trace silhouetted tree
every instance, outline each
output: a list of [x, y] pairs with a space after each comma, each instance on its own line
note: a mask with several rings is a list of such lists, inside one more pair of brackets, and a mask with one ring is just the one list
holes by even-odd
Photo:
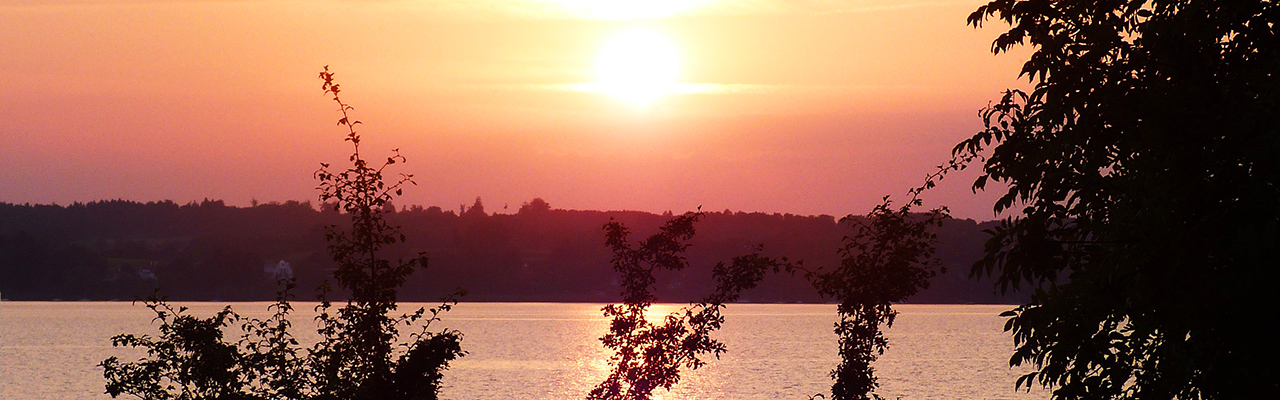
[[523, 203], [518, 211], [519, 214], [544, 214], [551, 210], [549, 203], [541, 198], [535, 198], [528, 203]]
[[623, 304], [610, 304], [603, 309], [605, 316], [612, 318], [609, 333], [600, 339], [615, 354], [609, 359], [613, 369], [607, 379], [595, 387], [587, 398], [591, 400], [648, 400], [655, 388], [669, 389], [679, 381], [681, 368], [697, 369], [707, 363], [698, 357], [708, 354], [717, 357], [726, 350], [725, 345], [710, 337], [710, 333], [720, 328], [724, 321], [721, 311], [726, 304], [737, 300], [741, 292], [755, 287], [767, 272], [790, 268], [785, 259], [777, 260], [754, 253], [734, 258], [730, 264], [719, 263], [712, 269], [717, 285], [715, 291], [699, 303], [683, 308], [664, 317], [661, 322], [650, 322], [644, 314], [656, 299], [653, 290], [656, 270], [682, 270], [689, 265], [683, 254], [695, 232], [693, 225], [702, 213], [688, 213], [665, 222], [657, 233], [633, 247], [628, 241], [629, 230], [620, 222], [612, 221], [605, 225], [607, 246], [613, 251], [613, 267], [621, 276]]
[[[880, 398], [872, 393], [879, 386], [871, 363], [887, 349], [889, 342], [882, 334], [881, 325], [891, 328], [898, 313], [891, 304], [903, 301], [929, 285], [929, 279], [935, 275], [939, 262], [934, 256], [937, 238], [934, 229], [950, 216], [944, 207], [924, 213], [911, 213], [912, 207], [922, 204], [916, 197], [924, 188], [913, 189], [911, 201], [897, 209], [893, 208], [888, 197], [864, 217], [847, 216], [841, 221], [854, 225], [854, 232], [844, 240], [844, 245], [838, 250], [842, 262], [833, 268], [806, 271], [806, 276], [822, 295], [836, 300], [840, 321], [834, 326], [839, 338], [840, 365], [830, 373], [834, 381], [831, 394], [834, 400]], [[926, 186], [932, 186], [932, 176]]]
[[[352, 108], [339, 99], [340, 90], [327, 66], [320, 74], [325, 92], [332, 95], [343, 117], [337, 122], [348, 129], [346, 140], [352, 143], [351, 167], [334, 173], [326, 163], [315, 174], [320, 183], [320, 202], [352, 217], [349, 229], [331, 226], [325, 231], [329, 250], [338, 267], [333, 276], [350, 297], [344, 306], [335, 310], [328, 298], [329, 284], [322, 285], [317, 318], [321, 340], [305, 352], [289, 331], [290, 292], [295, 284], [289, 279], [272, 306], [273, 316], [265, 320], [244, 320], [229, 307], [208, 318], [190, 316], [183, 307], [175, 309], [162, 299], [152, 298], [145, 303], [156, 315], [160, 336], [121, 334], [112, 339], [113, 345], [146, 349], [149, 355], [135, 362], [122, 362], [115, 356], [102, 361], [107, 392], [114, 398], [124, 393], [144, 399], [370, 399], [436, 399], [443, 371], [449, 362], [464, 354], [460, 347], [461, 333], [454, 331], [431, 332], [428, 327], [457, 301], [450, 298], [439, 307], [395, 316], [398, 289], [416, 266], [425, 266], [425, 256], [394, 262], [384, 257], [385, 247], [405, 240], [403, 235], [383, 218], [393, 197], [400, 194], [403, 186], [414, 182], [406, 174], [389, 184], [383, 179], [384, 168], [406, 160], [397, 153], [373, 167], [360, 155], [361, 138], [348, 114]], [[401, 343], [400, 326], [420, 324], [420, 331], [409, 334], [408, 343]], [[233, 325], [239, 325], [243, 333], [238, 341], [228, 341], [223, 334]], [[200, 207], [222, 207], [221, 202], [205, 201]]]
[[[360, 153], [361, 136], [354, 130], [359, 121], [350, 119], [348, 112], [353, 108], [339, 100], [340, 89], [327, 67], [320, 74], [324, 90], [332, 95], [343, 117], [337, 122], [349, 130], [345, 140], [353, 143], [352, 167], [333, 173], [325, 163], [317, 173], [321, 202], [334, 201], [335, 206], [351, 216], [353, 222], [348, 232], [334, 225], [327, 228], [326, 237], [331, 255], [338, 266], [334, 276], [341, 287], [351, 294], [345, 306], [331, 313], [331, 304], [325, 296], [328, 286], [322, 286], [319, 321], [322, 340], [311, 349], [309, 362], [314, 374], [314, 386], [319, 399], [436, 399], [443, 371], [451, 360], [463, 355], [460, 345], [461, 334], [453, 330], [431, 332], [427, 330], [440, 311], [448, 310], [457, 300], [451, 296], [441, 307], [428, 310], [421, 308], [412, 313], [395, 316], [398, 290], [416, 267], [425, 267], [428, 259], [421, 253], [415, 258], [393, 262], [382, 255], [385, 247], [406, 240], [397, 227], [389, 225], [383, 215], [390, 209], [391, 198], [401, 194], [403, 185], [414, 183], [411, 175], [403, 174], [390, 184], [383, 180], [383, 171], [389, 166], [406, 160], [395, 150], [381, 165], [371, 166]], [[420, 323], [422, 331], [410, 334], [411, 341], [404, 345], [398, 344], [400, 326]]]
[[974, 190], [983, 189], [989, 179], [1009, 187], [994, 205], [995, 212], [1014, 211], [997, 227], [973, 273], [997, 276], [1001, 290], [1029, 286], [1036, 288], [1031, 301], [1005, 313], [1017, 347], [1009, 362], [1014, 365], [1031, 364], [1036, 370], [1018, 379], [1017, 386], [1037, 384], [1052, 388], [1054, 398], [1280, 398], [1280, 348], [1269, 325], [1277, 303], [1274, 293], [1280, 255], [1280, 78], [1280, 3], [1273, 1], [1154, 0], [995, 0], [977, 9], [967, 20], [975, 28], [991, 17], [1011, 25], [991, 46], [996, 54], [1028, 42], [1034, 51], [1020, 73], [1036, 85], [1032, 91], [1011, 90], [981, 113], [987, 127], [954, 148], [956, 158], [985, 158]]
[[[287, 300], [289, 289], [283, 289], [279, 300], [271, 306], [274, 316], [265, 320], [246, 320], [227, 307], [210, 317], [202, 318], [190, 315], [185, 307], [175, 309], [162, 299], [150, 298], [145, 305], [156, 314], [159, 336], [123, 334], [111, 338], [113, 346], [147, 349], [148, 356], [135, 362], [123, 362], [113, 356], [100, 363], [107, 381], [106, 392], [114, 398], [125, 394], [148, 400], [173, 399], [301, 399], [308, 385], [307, 376], [301, 373], [302, 364], [297, 355], [297, 342], [288, 331], [287, 315], [292, 310]], [[238, 324], [245, 333], [238, 341], [230, 341], [223, 336], [229, 328]]]
[[461, 215], [466, 217], [477, 218], [482, 218], [487, 216], [483, 203], [480, 197], [477, 197], [472, 207], [466, 208], [464, 206], [465, 210]]

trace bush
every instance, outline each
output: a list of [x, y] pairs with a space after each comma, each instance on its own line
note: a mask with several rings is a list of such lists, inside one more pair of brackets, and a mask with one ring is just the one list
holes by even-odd
[[[416, 267], [426, 267], [427, 260], [422, 254], [410, 260], [390, 260], [382, 256], [385, 247], [405, 240], [398, 227], [388, 225], [382, 216], [393, 197], [401, 194], [403, 186], [413, 184], [412, 176], [403, 174], [390, 184], [383, 180], [383, 170], [406, 159], [395, 151], [385, 162], [372, 167], [360, 154], [361, 137], [354, 128], [361, 122], [350, 118], [351, 107], [341, 101], [333, 73], [326, 66], [320, 75], [325, 93], [332, 95], [343, 117], [337, 123], [347, 128], [346, 140], [353, 145], [350, 168], [332, 173], [326, 163], [314, 174], [320, 182], [320, 202], [352, 216], [350, 228], [326, 227], [327, 246], [338, 267], [333, 274], [340, 288], [350, 294], [345, 306], [337, 308], [327, 299], [332, 289], [326, 281], [320, 289], [317, 321], [320, 341], [304, 351], [289, 330], [290, 296], [294, 283], [285, 280], [268, 320], [245, 320], [228, 307], [207, 319], [189, 315], [185, 306], [175, 309], [156, 295], [144, 302], [157, 316], [159, 336], [124, 334], [112, 337], [113, 346], [147, 349], [147, 356], [134, 362], [123, 362], [114, 356], [102, 361], [107, 393], [114, 397], [125, 394], [148, 400], [177, 399], [316, 399], [436, 399], [441, 377], [449, 362], [465, 354], [460, 345], [462, 334], [456, 330], [429, 331], [431, 323], [457, 303], [455, 294], [438, 307], [396, 315], [398, 289]], [[242, 331], [238, 339], [230, 342], [223, 334], [237, 323]], [[408, 343], [401, 343], [401, 325], [416, 326], [419, 330], [408, 335]]]

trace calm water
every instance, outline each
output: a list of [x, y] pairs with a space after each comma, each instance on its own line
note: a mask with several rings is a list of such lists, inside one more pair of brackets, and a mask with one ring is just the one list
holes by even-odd
[[[471, 354], [456, 362], [445, 377], [444, 399], [580, 399], [607, 374], [606, 353], [597, 339], [607, 330], [607, 321], [600, 316], [600, 304], [466, 303], [447, 314], [443, 325], [464, 331], [464, 348]], [[833, 305], [735, 305], [728, 308], [725, 327], [716, 335], [729, 346], [729, 352], [708, 366], [688, 374], [671, 392], [658, 391], [661, 399], [802, 399], [830, 388], [829, 371], [837, 364], [835, 336], [831, 331], [835, 318]], [[110, 355], [138, 355], [110, 347], [109, 336], [122, 332], [154, 333], [149, 312], [141, 306], [106, 302], [0, 302], [0, 399], [105, 399], [101, 370], [94, 365]], [[996, 315], [1009, 306], [965, 305], [903, 305], [897, 323], [888, 332], [892, 348], [875, 364], [882, 387], [879, 392], [888, 398], [1047, 399], [1044, 391], [1014, 392], [1013, 383], [1019, 373], [1006, 365], [1011, 341], [1000, 331], [1004, 320]], [[235, 310], [247, 316], [264, 316], [266, 303], [234, 303]], [[204, 316], [222, 306], [214, 303], [187, 304]], [[311, 327], [308, 316], [299, 314], [295, 328]], [[296, 304], [303, 311], [311, 306]]]

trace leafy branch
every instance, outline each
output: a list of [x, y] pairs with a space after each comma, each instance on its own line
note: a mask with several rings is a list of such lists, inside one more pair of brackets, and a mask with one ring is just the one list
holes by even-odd
[[653, 273], [659, 270], [681, 270], [689, 265], [683, 254], [695, 232], [694, 223], [703, 215], [699, 212], [685, 214], [668, 221], [660, 228], [660, 232], [634, 246], [628, 241], [629, 231], [621, 222], [612, 221], [605, 225], [606, 243], [614, 252], [612, 264], [621, 277], [623, 304], [608, 304], [603, 310], [605, 316], [612, 318], [609, 331], [600, 341], [615, 352], [609, 361], [613, 368], [609, 376], [589, 393], [588, 400], [648, 400], [656, 388], [669, 389], [680, 381], [681, 368], [697, 369], [707, 364], [703, 357], [708, 354], [718, 358], [728, 348], [709, 335], [723, 325], [724, 318], [721, 312], [727, 304], [737, 300], [741, 292], [755, 287], [768, 271], [789, 270], [793, 266], [784, 259], [774, 259], [760, 255], [759, 251], [735, 258], [729, 263], [719, 262], [712, 270], [717, 283], [714, 291], [700, 302], [680, 309], [663, 317], [660, 321], [650, 321], [644, 314], [656, 299], [652, 290], [656, 279]]

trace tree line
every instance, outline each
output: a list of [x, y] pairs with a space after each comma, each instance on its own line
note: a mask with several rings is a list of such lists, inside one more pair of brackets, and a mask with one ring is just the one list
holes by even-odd
[[[324, 226], [341, 222], [347, 216], [307, 201], [270, 202], [239, 208], [214, 199], [188, 203], [110, 200], [61, 206], [0, 203], [0, 294], [10, 300], [132, 300], [145, 297], [157, 289], [168, 298], [187, 300], [262, 301], [275, 299], [277, 275], [263, 269], [285, 261], [302, 287], [314, 287], [336, 267], [325, 250]], [[407, 240], [388, 249], [397, 256], [425, 252], [435, 267], [409, 277], [402, 295], [406, 301], [431, 301], [455, 287], [468, 288], [467, 301], [539, 301], [606, 302], [618, 300], [618, 285], [600, 227], [614, 219], [643, 234], [653, 233], [672, 215], [633, 211], [558, 210], [542, 199], [533, 199], [511, 214], [488, 213], [479, 198], [472, 205], [449, 210], [438, 207], [405, 206], [386, 210], [387, 221], [401, 228]], [[688, 255], [693, 262], [689, 270], [661, 273], [664, 283], [654, 290], [660, 302], [686, 302], [702, 297], [702, 288], [712, 284], [710, 266], [762, 243], [770, 256], [787, 256], [817, 265], [836, 261], [841, 238], [851, 233], [851, 226], [828, 216], [724, 211], [703, 213]], [[989, 282], [966, 280], [967, 266], [978, 259], [984, 230], [993, 224], [951, 219], [939, 231], [939, 257], [949, 272], [932, 278], [933, 286], [909, 299], [921, 303], [1014, 303], [1019, 298], [996, 294]], [[766, 284], [743, 294], [742, 302], [826, 302], [800, 276], [768, 276]]]

